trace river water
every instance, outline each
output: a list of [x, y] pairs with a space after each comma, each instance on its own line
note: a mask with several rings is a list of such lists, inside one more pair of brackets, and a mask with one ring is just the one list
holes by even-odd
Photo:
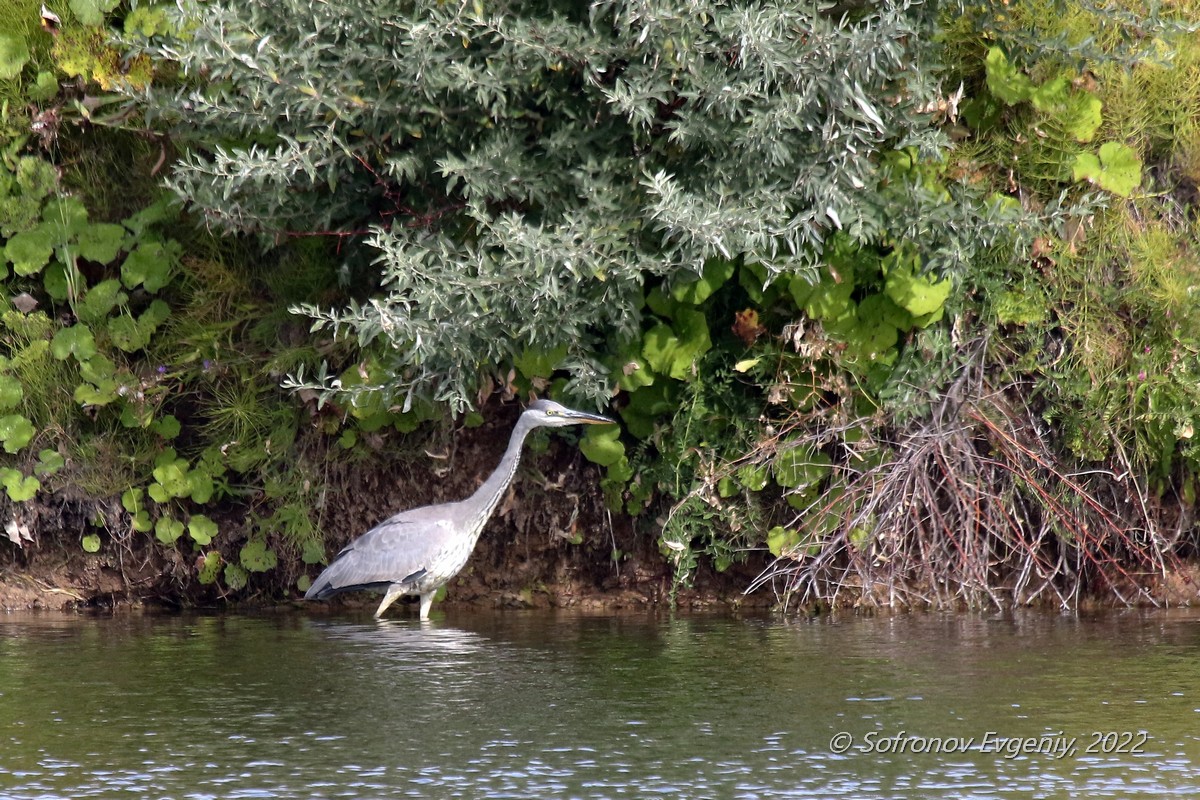
[[1095, 618], [1038, 614], [997, 617], [960, 615], [792, 620], [675, 615], [607, 616], [523, 612], [481, 613], [450, 609], [425, 625], [405, 616], [377, 623], [364, 616], [0, 616], [0, 797], [5, 798], [649, 798], [932, 798], [1177, 796], [1200, 792], [1200, 614], [1132, 612]]

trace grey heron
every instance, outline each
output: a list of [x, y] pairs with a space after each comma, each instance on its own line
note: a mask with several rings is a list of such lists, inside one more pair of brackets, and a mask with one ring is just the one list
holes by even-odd
[[458, 573], [466, 563], [486, 523], [515, 474], [525, 437], [533, 429], [539, 427], [560, 427], [577, 424], [607, 424], [615, 421], [604, 416], [570, 409], [554, 401], [536, 400], [519, 417], [499, 465], [473, 495], [462, 501], [420, 507], [401, 512], [383, 521], [345, 547], [325, 569], [306, 592], [305, 599], [319, 600], [341, 592], [369, 589], [384, 590], [384, 596], [374, 615], [378, 619], [395, 600], [406, 594], [420, 596], [420, 620], [427, 620], [435, 592]]

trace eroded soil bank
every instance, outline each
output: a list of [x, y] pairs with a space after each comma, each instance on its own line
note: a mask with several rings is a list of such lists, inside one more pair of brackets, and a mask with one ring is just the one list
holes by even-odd
[[[521, 607], [631, 607], [668, 603], [671, 595], [673, 568], [657, 547], [658, 524], [649, 513], [641, 520], [608, 513], [599, 490], [600, 473], [568, 441], [552, 436], [546, 449], [527, 451], [515, 481], [484, 532], [466, 568], [450, 585], [445, 603]], [[299, 601], [298, 578], [317, 576], [321, 565], [304, 565], [298, 548], [280, 535], [270, 542], [279, 557], [275, 570], [252, 575], [246, 588], [233, 592], [219, 582], [205, 587], [197, 579], [197, 560], [204, 554], [186, 543], [166, 548], [149, 533], [133, 532], [117, 500], [100, 501], [56, 495], [2, 508], [9, 536], [0, 536], [0, 609], [112, 607], [146, 604], [174, 607], [220, 607], [233, 603], [259, 605]], [[418, 444], [406, 438], [407, 453], [385, 454], [395, 441], [382, 443], [382, 458], [356, 464], [325, 458], [321, 474], [312, 476], [320, 506], [316, 515], [328, 557], [378, 521], [403, 509], [467, 497], [497, 463], [513, 421], [500, 416], [481, 428], [431, 434]], [[768, 552], [750, 552], [745, 562], [720, 573], [702, 564], [691, 587], [678, 592], [675, 600], [683, 606], [772, 606], [777, 600], [769, 590], [746, 596], [742, 592], [770, 561]], [[252, 497], [211, 514], [220, 524], [220, 536], [213, 543], [225, 559], [235, 559], [247, 533], [246, 515], [261, 511], [262, 498]], [[330, 604], [311, 604], [313, 612], [350, 605], [373, 606], [379, 598], [367, 593], [340, 596]], [[104, 530], [99, 553], [83, 552], [81, 536]]]

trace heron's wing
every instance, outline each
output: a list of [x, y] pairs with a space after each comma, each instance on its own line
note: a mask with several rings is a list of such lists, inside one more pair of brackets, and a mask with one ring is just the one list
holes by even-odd
[[435, 556], [453, 536], [454, 503], [414, 509], [400, 513], [382, 522], [345, 547], [314, 582], [305, 595], [305, 599], [321, 599], [340, 592], [415, 581], [424, 573]]

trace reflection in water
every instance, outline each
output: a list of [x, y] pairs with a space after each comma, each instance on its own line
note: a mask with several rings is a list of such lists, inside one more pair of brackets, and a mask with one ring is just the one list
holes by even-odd
[[[1184, 614], [1127, 614], [1095, 619], [1034, 615], [1000, 618], [936, 616], [800, 621], [683, 616], [608, 616], [453, 613], [432, 621], [229, 616], [84, 618], [47, 615], [0, 617], [0, 796], [7, 798], [112, 797], [125, 792], [179, 798], [306, 797], [861, 797], [1126, 796], [1150, 792], [1174, 795], [1197, 790], [1200, 617]], [[1011, 757], [997, 743], [1050, 736], [1079, 743], [1069, 756], [1031, 751]], [[1094, 732], [1144, 732], [1141, 749], [1084, 751]], [[844, 753], [830, 746], [837, 733], [848, 738]]]

